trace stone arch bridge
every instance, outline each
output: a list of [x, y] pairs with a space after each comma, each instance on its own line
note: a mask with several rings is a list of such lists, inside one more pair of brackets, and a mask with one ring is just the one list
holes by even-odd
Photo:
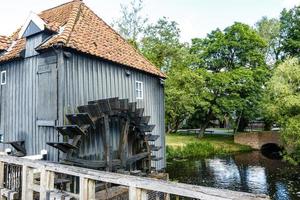
[[282, 146], [282, 143], [280, 139], [280, 133], [278, 132], [250, 132], [248, 133], [241, 133], [234, 135], [234, 142], [240, 144], [251, 146], [253, 149], [260, 150], [264, 145], [271, 144], [275, 144], [279, 146]]

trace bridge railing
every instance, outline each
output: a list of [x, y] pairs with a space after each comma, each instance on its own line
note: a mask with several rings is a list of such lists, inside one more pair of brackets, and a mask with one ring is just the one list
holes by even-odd
[[[5, 187], [4, 179], [5, 173], [4, 165], [10, 165], [19, 166], [22, 168], [21, 183], [21, 196], [14, 196], [10, 199], [24, 199], [28, 200], [33, 199], [35, 193], [39, 193], [39, 199], [44, 200], [49, 199], [49, 192], [55, 192], [54, 184], [55, 178], [57, 174], [63, 174], [73, 176], [79, 178], [79, 193], [69, 193], [67, 194], [75, 199], [84, 200], [88, 200], [97, 199], [95, 189], [96, 181], [108, 183], [111, 185], [119, 185], [127, 188], [129, 200], [144, 200], [151, 199], [150, 194], [151, 191], [162, 193], [164, 199], [169, 199], [169, 194], [182, 197], [186, 197], [194, 199], [211, 200], [211, 199], [218, 200], [233, 199], [240, 200], [269, 199], [269, 197], [265, 195], [253, 194], [213, 188], [198, 186], [155, 179], [108, 172], [88, 169], [79, 167], [65, 165], [44, 161], [37, 161], [9, 156], [0, 156], [0, 191], [1, 195], [0, 199], [4, 196], [15, 194]], [[40, 173], [40, 180], [38, 184], [35, 181], [36, 173]]]

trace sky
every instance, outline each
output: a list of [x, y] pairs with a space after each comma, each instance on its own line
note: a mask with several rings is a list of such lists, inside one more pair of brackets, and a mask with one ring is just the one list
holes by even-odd
[[[223, 29], [237, 21], [253, 25], [263, 16], [274, 17], [278, 17], [283, 8], [290, 8], [296, 5], [300, 5], [300, 0], [144, 0], [144, 4], [143, 15], [147, 16], [152, 23], [164, 16], [177, 22], [181, 31], [181, 40], [188, 42], [193, 38], [198, 37], [205, 37], [206, 34], [217, 28]], [[0, 35], [9, 35], [13, 32], [25, 22], [28, 16], [31, 11], [37, 13], [41, 11], [69, 1], [71, 0], [3, 0], [0, 9]], [[83, 0], [91, 9], [109, 24], [120, 16], [120, 3], [126, 4], [131, 0]]]

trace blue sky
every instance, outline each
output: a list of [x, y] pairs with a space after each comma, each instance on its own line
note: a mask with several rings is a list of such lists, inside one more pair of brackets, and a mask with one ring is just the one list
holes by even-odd
[[[144, 15], [148, 17], [150, 22], [154, 22], [160, 17], [165, 16], [177, 22], [182, 31], [181, 36], [183, 41], [188, 41], [192, 38], [197, 37], [205, 37], [206, 34], [219, 27], [219, 28], [223, 29], [236, 21], [243, 22], [252, 25], [263, 16], [274, 17], [278, 17], [283, 8], [290, 8], [300, 3], [300, 0], [144, 0]], [[8, 1], [3, 1], [0, 8], [0, 35], [9, 35], [18, 27], [24, 23], [30, 11], [36, 12], [37, 13], [43, 10], [60, 4], [69, 1], [67, 0], [28, 0], [24, 1], [16, 0], [10, 0]], [[131, 0], [84, 0], [84, 2], [109, 24], [120, 15], [120, 3], [125, 3]]]

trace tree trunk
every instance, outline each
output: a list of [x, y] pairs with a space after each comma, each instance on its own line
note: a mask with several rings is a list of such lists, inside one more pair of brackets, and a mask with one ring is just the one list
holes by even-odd
[[200, 138], [204, 135], [205, 131], [208, 126], [211, 119], [213, 115], [211, 109], [208, 113], [208, 114], [205, 121], [201, 126], [199, 133], [198, 133], [197, 137]]
[[249, 120], [242, 115], [241, 116], [240, 121], [238, 125], [237, 131], [240, 132], [246, 131], [245, 130], [245, 129], [248, 125], [249, 124]]
[[271, 131], [272, 126], [273, 122], [269, 120], [264, 120], [264, 131]]

